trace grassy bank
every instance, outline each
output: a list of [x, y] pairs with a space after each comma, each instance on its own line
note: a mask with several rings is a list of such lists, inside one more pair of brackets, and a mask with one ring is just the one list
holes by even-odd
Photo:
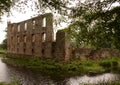
[[7, 52], [6, 49], [0, 49], [0, 54], [5, 54]]
[[0, 85], [22, 85], [16, 82], [12, 82], [8, 83], [1, 82]]
[[[32, 58], [4, 58], [3, 61], [12, 66], [29, 69], [30, 70], [34, 73], [40, 73], [45, 76], [45, 75], [48, 76], [48, 75], [52, 77], [51, 78], [57, 79], [59, 80], [61, 78], [65, 77], [76, 76], [76, 75], [78, 76], [86, 74], [91, 75], [91, 76], [94, 75], [100, 74], [106, 72], [120, 72], [120, 58], [116, 57], [109, 58], [102, 60], [80, 60], [82, 61], [76, 60], [70, 61], [68, 62], [56, 61], [48, 59], [43, 59], [36, 57]], [[109, 82], [105, 84], [104, 83], [96, 84], [97, 85], [120, 85], [120, 81], [115, 81], [113, 82]], [[13, 84], [13, 82], [9, 84], [4, 83], [0, 83], [0, 85], [19, 85], [19, 83]], [[90, 85], [89, 83], [88, 85]]]
[[86, 74], [90, 75], [94, 75], [99, 74], [105, 72], [120, 72], [120, 58], [115, 57], [109, 58], [102, 60], [97, 61], [93, 60], [84, 60], [78, 61], [80, 60], [75, 60], [67, 62], [56, 61], [48, 59], [43, 59], [35, 57], [33, 58], [7, 58], [3, 59], [3, 61], [10, 65], [17, 67], [20, 67], [29, 69], [35, 72], [36, 72], [52, 76], [54, 75], [54, 77], [57, 76], [66, 76], [70, 77], [68, 76], [82, 75]]
[[21, 85], [20, 82], [15, 79], [12, 80], [12, 81], [8, 83], [4, 82], [0, 82], [0, 85]]

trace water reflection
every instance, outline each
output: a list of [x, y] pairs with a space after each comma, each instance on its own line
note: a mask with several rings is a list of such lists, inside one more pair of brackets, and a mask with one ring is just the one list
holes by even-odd
[[0, 56], [0, 82], [9, 82], [10, 80], [9, 76], [8, 69], [6, 65], [7, 64], [2, 63], [1, 58]]
[[101, 75], [90, 77], [86, 75], [81, 77], [73, 77], [68, 80], [67, 85], [74, 85], [87, 84], [96, 84], [104, 82], [104, 83], [109, 81], [110, 82], [115, 80], [119, 80], [120, 79], [120, 75], [118, 74], [106, 73]]
[[[63, 78], [63, 80], [57, 81], [56, 81], [52, 79], [48, 76], [41, 76], [40, 72], [39, 74], [36, 74], [27, 69], [15, 68], [7, 65], [1, 61], [2, 58], [0, 57], [0, 82], [10, 82], [12, 78], [13, 79], [14, 78], [20, 81], [22, 85], [80, 85], [81, 82], [82, 84], [83, 85], [83, 83], [89, 83], [93, 84], [93, 83], [95, 84], [101, 82], [114, 81], [112, 80], [120, 79], [120, 75], [118, 74], [107, 73], [102, 75], [101, 75], [90, 77], [86, 75], [80, 77], [76, 77], [66, 78], [68, 79]], [[59, 78], [60, 77], [55, 78], [58, 80]]]

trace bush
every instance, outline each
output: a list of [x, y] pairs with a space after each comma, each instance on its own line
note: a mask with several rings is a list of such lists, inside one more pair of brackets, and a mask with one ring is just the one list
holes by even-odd
[[111, 66], [111, 62], [107, 61], [102, 61], [104, 62], [100, 62], [99, 65], [105, 68], [110, 68]]

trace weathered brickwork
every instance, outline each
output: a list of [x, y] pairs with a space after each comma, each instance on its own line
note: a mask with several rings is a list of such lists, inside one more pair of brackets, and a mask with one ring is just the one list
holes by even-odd
[[94, 50], [95, 49], [89, 48], [76, 48], [78, 49], [74, 49], [73, 53], [74, 57], [74, 59], [80, 59], [78, 60], [89, 59], [97, 60], [104, 59], [110, 57], [120, 57], [120, 50], [107, 48], [103, 48]]
[[21, 22], [17, 23], [8, 23], [7, 36], [8, 48], [7, 50], [9, 54], [13, 54], [28, 55], [32, 55], [41, 57], [50, 58], [54, 58], [60, 60], [69, 60], [71, 57], [71, 50], [72, 50], [70, 45], [65, 38], [66, 35], [65, 32], [61, 31], [58, 31], [56, 35], [56, 41], [53, 41], [54, 36], [53, 25], [53, 15], [50, 13], [42, 15], [41, 15], [37, 17]]

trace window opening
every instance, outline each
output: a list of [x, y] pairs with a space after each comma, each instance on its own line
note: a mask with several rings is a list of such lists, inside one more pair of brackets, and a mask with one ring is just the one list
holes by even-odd
[[17, 40], [18, 44], [20, 41], [20, 37], [18, 35]]
[[32, 54], [34, 54], [34, 49], [32, 49]]
[[46, 18], [43, 18], [43, 25], [41, 26], [46, 27]]
[[24, 26], [26, 32], [27, 29], [27, 24], [26, 22]]
[[35, 20], [33, 20], [33, 29], [35, 29]]
[[20, 32], [20, 25], [18, 23], [18, 32]]
[[42, 42], [45, 42], [46, 40], [46, 33], [42, 33]]
[[43, 48], [42, 50], [42, 54], [43, 56], [45, 52]]
[[24, 43], [26, 43], [27, 39], [26, 35], [24, 35]]
[[35, 42], [35, 36], [36, 35], [32, 34], [32, 42]]
[[56, 50], [52, 49], [52, 53], [56, 52], [54, 51]]
[[26, 50], [24, 47], [24, 52], [25, 54]]

